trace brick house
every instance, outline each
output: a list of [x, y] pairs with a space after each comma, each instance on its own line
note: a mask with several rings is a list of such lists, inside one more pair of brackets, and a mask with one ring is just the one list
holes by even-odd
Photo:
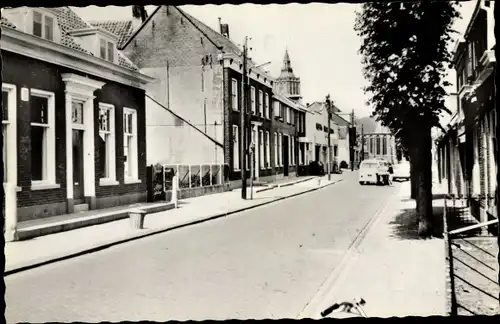
[[438, 141], [439, 176], [441, 181], [445, 180], [449, 192], [466, 196], [469, 203], [472, 215], [481, 223], [496, 216], [496, 192], [498, 185], [496, 179], [498, 164], [497, 158], [496, 90], [494, 81], [496, 66], [494, 49], [495, 49], [493, 2], [489, 1], [478, 1], [463, 38], [456, 46], [455, 51], [454, 61], [457, 78], [458, 109], [447, 131]]
[[5, 210], [17, 214], [18, 221], [23, 221], [89, 209], [103, 208], [142, 201], [146, 200], [145, 155], [145, 85], [154, 79], [139, 72], [137, 67], [116, 49], [117, 37], [84, 21], [68, 7], [50, 8], [19, 7], [11, 9], [3, 9], [1, 18], [2, 36], [1, 41], [3, 66], [2, 79], [4, 186], [9, 197], [5, 199]]
[[[241, 87], [242, 73], [241, 50], [229, 39], [229, 26], [220, 23], [220, 33], [214, 30], [176, 6], [163, 5], [158, 7], [129, 39], [123, 43], [122, 49], [126, 55], [146, 73], [155, 77], [157, 81], [148, 87], [147, 96], [155, 99], [153, 105], [147, 98], [147, 111], [148, 155], [151, 159], [149, 163], [161, 162], [190, 164], [211, 163], [224, 163], [228, 165], [230, 181], [241, 179], [239, 149], [239, 111], [241, 104]], [[248, 65], [252, 107], [251, 114], [252, 125], [264, 134], [271, 130], [271, 112], [270, 107], [273, 79], [249, 59]], [[166, 110], [174, 112], [190, 123], [185, 124]], [[272, 173], [267, 168], [258, 174], [265, 177]], [[198, 136], [200, 131], [207, 136]], [[161, 127], [169, 124], [173, 127]]]

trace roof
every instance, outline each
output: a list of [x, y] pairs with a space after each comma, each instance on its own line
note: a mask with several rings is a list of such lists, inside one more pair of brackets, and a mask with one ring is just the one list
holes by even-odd
[[121, 20], [123, 21], [115, 20], [107, 20], [105, 21], [89, 21], [90, 24], [96, 27], [100, 27], [118, 36], [119, 40], [116, 46], [119, 48], [133, 35], [134, 31], [132, 20]]
[[222, 47], [226, 52], [230, 51], [238, 55], [242, 55], [242, 51], [228, 38], [222, 35], [211, 28], [199, 20], [185, 12], [185, 11], [176, 6], [174, 7], [182, 14], [198, 29], [207, 37], [214, 43], [219, 47]]
[[332, 115], [332, 119], [335, 124], [339, 126], [347, 126], [351, 123], [342, 117], [334, 113]]
[[[326, 104], [324, 102], [316, 101], [307, 106], [307, 108], [308, 110], [320, 113], [325, 109], [324, 105]], [[337, 107], [334, 104], [333, 107], [333, 113], [337, 113], [342, 111]]]
[[[44, 8], [50, 11], [56, 15], [58, 27], [61, 31], [60, 45], [94, 56], [93, 54], [86, 50], [75, 41], [74, 37], [70, 36], [69, 33], [74, 30], [89, 28], [95, 28], [91, 24], [85, 21], [81, 18], [69, 7], [56, 7], [52, 8]], [[133, 70], [140, 70], [131, 61], [124, 57], [122, 53], [118, 51], [118, 64], [119, 66]], [[3, 16], [1, 18], [1, 23], [2, 27], [17, 29], [14, 25]]]

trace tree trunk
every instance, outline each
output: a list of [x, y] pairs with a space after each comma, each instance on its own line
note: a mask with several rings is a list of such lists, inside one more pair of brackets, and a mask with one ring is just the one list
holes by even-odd
[[433, 235], [433, 222], [432, 193], [432, 152], [431, 154], [432, 143], [430, 127], [422, 136], [418, 142], [416, 149], [416, 163], [417, 175], [416, 173], [417, 180], [416, 207], [418, 218], [418, 235], [422, 237], [427, 237]]

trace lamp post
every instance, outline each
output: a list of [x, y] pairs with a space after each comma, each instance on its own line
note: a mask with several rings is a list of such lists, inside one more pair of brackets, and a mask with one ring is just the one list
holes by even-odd
[[327, 163], [328, 177], [328, 181], [332, 180], [331, 179], [331, 135], [330, 131], [331, 127], [330, 128], [331, 118], [331, 108], [332, 104], [329, 93], [326, 97], [327, 118], [328, 120], [328, 136], [327, 140], [328, 142], [328, 156]]

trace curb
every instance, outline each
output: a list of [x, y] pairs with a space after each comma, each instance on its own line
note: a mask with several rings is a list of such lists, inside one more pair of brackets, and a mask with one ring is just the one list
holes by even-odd
[[[397, 191], [388, 199], [386, 203], [381, 206], [363, 227], [349, 246], [338, 265], [333, 270], [314, 295], [294, 319], [299, 319], [312, 318], [315, 314], [312, 312], [319, 312], [319, 307], [324, 300], [328, 293], [334, 290], [339, 278], [345, 273], [345, 270], [351, 261], [351, 257], [355, 249], [361, 245], [367, 235], [374, 226], [381, 218], [386, 209], [391, 205], [393, 198], [398, 196], [399, 191]], [[308, 315], [310, 317], [304, 317]]]
[[313, 176], [306, 179], [301, 179], [297, 181], [292, 181], [287, 183], [281, 184], [271, 184], [262, 189], [256, 189], [256, 193], [272, 190], [278, 188], [290, 186], [298, 184], [304, 182], [313, 180], [317, 178], [318, 177]]
[[93, 246], [81, 248], [57, 257], [50, 257], [31, 261], [12, 266], [10, 269], [5, 269], [4, 273], [4, 277], [17, 273], [53, 263], [103, 250], [113, 246], [151, 236], [156, 234], [160, 234], [172, 230], [201, 223], [237, 213], [252, 209], [283, 200], [322, 189], [342, 181], [343, 179], [330, 183], [323, 186], [314, 188], [287, 196], [275, 199], [265, 202], [231, 211], [189, 221], [175, 225], [171, 225], [165, 228], [154, 229], [149, 232], [134, 235], [119, 239], [97, 244]]

